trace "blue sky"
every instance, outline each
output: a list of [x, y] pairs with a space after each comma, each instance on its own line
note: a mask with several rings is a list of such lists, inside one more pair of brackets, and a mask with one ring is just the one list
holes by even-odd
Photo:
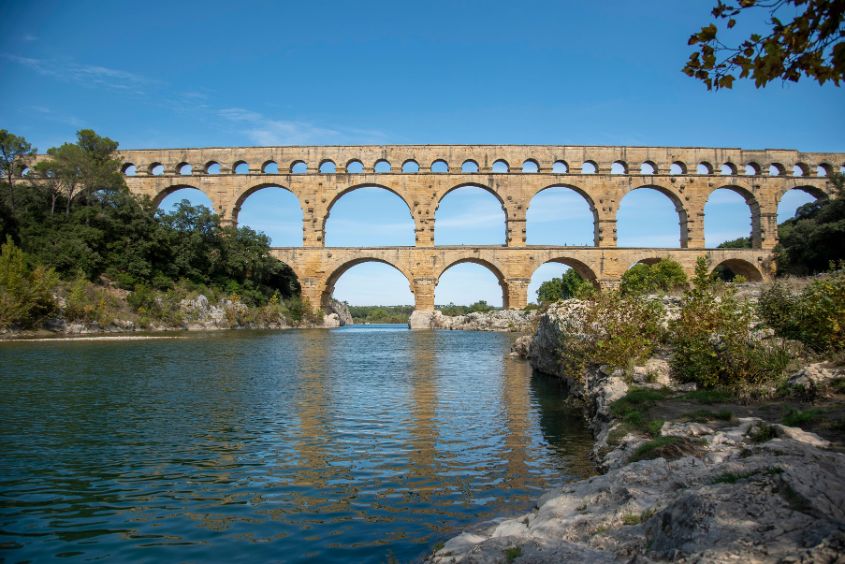
[[[714, 93], [679, 72], [689, 53], [687, 38], [707, 20], [713, 2], [700, 0], [639, 2], [430, 2], [426, 3], [366, 2], [72, 2], [0, 2], [0, 126], [27, 137], [41, 150], [71, 140], [79, 128], [92, 128], [117, 140], [124, 148], [288, 144], [450, 143], [690, 145], [844, 151], [845, 100], [841, 89], [811, 83], [773, 84], [762, 91], [740, 81], [732, 91]], [[408, 209], [384, 190], [354, 192], [340, 200], [330, 217], [327, 242], [334, 245], [407, 244], [414, 237]], [[456, 190], [438, 210], [437, 243], [502, 242], [505, 228], [498, 204], [480, 190]], [[592, 227], [579, 198], [562, 189], [545, 191], [529, 212], [528, 242], [580, 244], [591, 240]], [[667, 199], [646, 189], [627, 195], [620, 212], [619, 245], [678, 246], [677, 217]], [[276, 245], [294, 244], [301, 235], [300, 210], [285, 191], [267, 189], [247, 200], [240, 222], [269, 233]], [[408, 284], [400, 274], [383, 265], [368, 264], [352, 268], [337, 284], [336, 296], [352, 303], [410, 303]], [[469, 264], [448, 271], [437, 288], [437, 303], [501, 302], [501, 293], [492, 275]], [[708, 245], [748, 233], [749, 211], [733, 193], [715, 194], [707, 207], [719, 209], [719, 217], [705, 226]], [[789, 193], [781, 211], [786, 218], [807, 198]], [[561, 267], [546, 266], [534, 280], [558, 274]]]

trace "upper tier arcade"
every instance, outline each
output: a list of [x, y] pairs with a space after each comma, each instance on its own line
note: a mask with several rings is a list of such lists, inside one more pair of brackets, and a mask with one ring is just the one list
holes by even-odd
[[551, 186], [567, 186], [582, 194], [591, 208], [594, 222], [594, 244], [599, 247], [616, 247], [616, 214], [622, 198], [630, 191], [642, 187], [655, 188], [671, 199], [679, 214], [681, 247], [704, 248], [703, 209], [711, 192], [724, 187], [741, 194], [751, 208], [753, 247], [767, 249], [776, 246], [777, 203], [786, 191], [796, 188], [812, 193], [816, 197], [828, 197], [828, 176], [845, 165], [843, 153], [804, 153], [792, 150], [749, 150], [724, 148], [443, 145], [402, 146], [342, 146], [125, 150], [120, 152], [129, 189], [159, 201], [173, 191], [186, 187], [198, 188], [208, 196], [223, 221], [236, 223], [240, 206], [251, 193], [269, 185], [279, 185], [295, 194], [304, 213], [303, 242], [306, 247], [323, 247], [325, 222], [335, 201], [346, 192], [365, 186], [381, 186], [403, 198], [414, 218], [417, 246], [433, 246], [434, 215], [442, 198], [453, 189], [474, 184], [497, 196], [507, 216], [507, 247], [525, 247], [526, 210], [534, 195]]

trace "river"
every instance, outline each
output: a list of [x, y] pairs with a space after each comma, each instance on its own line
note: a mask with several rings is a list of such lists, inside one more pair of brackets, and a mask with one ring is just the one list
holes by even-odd
[[251, 331], [184, 334], [172, 339], [0, 343], [0, 561], [182, 561], [375, 562], [415, 560], [462, 528], [496, 516], [528, 510], [542, 491], [590, 474], [589, 451], [592, 441], [579, 412], [562, 407], [558, 381], [532, 374], [528, 364], [505, 358], [513, 336], [481, 332], [409, 331], [402, 325], [349, 326], [334, 330]]

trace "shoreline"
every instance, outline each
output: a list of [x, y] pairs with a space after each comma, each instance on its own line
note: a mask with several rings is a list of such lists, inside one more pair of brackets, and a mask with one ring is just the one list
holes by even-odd
[[[429, 563], [450, 564], [461, 562], [651, 562], [655, 561], [760, 562], [838, 562], [845, 550], [845, 444], [841, 430], [828, 440], [793, 424], [777, 423], [773, 413], [792, 404], [807, 408], [806, 400], [791, 398], [740, 405], [735, 398], [697, 402], [695, 391], [673, 379], [667, 361], [655, 357], [628, 372], [598, 367], [588, 370], [582, 382], [560, 376], [558, 369], [559, 331], [566, 330], [566, 319], [550, 315], [541, 320], [537, 334], [518, 338], [510, 355], [528, 361], [537, 372], [567, 382], [567, 401], [581, 407], [594, 438], [592, 458], [599, 475], [543, 493], [530, 511], [517, 516], [514, 512], [469, 528], [433, 549], [424, 560]], [[845, 367], [817, 361], [794, 374], [789, 381], [816, 399], [813, 409], [828, 402], [830, 420], [845, 421], [845, 393], [831, 384], [845, 379]], [[656, 427], [645, 431], [647, 418], [656, 416]], [[630, 423], [632, 414], [642, 420], [638, 428]]]
[[[221, 325], [214, 321], [198, 321], [177, 327], [163, 326], [137, 327], [132, 320], [117, 320], [105, 328], [95, 323], [69, 322], [63, 319], [49, 320], [44, 323], [45, 328], [34, 330], [8, 331], [0, 333], [0, 342], [40, 341], [101, 340], [126, 340], [169, 337], [137, 334], [174, 333], [192, 333], [226, 331], [275, 331], [297, 329], [333, 329], [346, 326], [392, 324], [403, 325], [413, 330], [440, 330], [485, 331], [515, 333], [524, 332], [537, 316], [534, 312], [526, 313], [519, 310], [497, 310], [483, 313], [478, 312], [459, 316], [448, 316], [438, 313], [426, 314], [426, 324], [416, 325], [412, 316], [404, 322], [396, 323], [356, 322], [351, 318], [333, 313], [325, 315], [322, 323], [308, 323], [300, 325], [291, 325], [276, 323], [261, 325], [252, 324], [235, 326]], [[50, 325], [63, 329], [49, 329]]]

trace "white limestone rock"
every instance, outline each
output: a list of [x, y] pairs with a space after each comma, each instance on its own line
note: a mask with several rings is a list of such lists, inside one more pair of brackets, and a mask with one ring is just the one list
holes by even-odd
[[409, 318], [408, 324], [410, 329], [415, 330], [419, 330], [432, 329], [433, 325], [432, 321], [435, 314], [435, 312], [429, 311], [424, 311], [414, 310]]

